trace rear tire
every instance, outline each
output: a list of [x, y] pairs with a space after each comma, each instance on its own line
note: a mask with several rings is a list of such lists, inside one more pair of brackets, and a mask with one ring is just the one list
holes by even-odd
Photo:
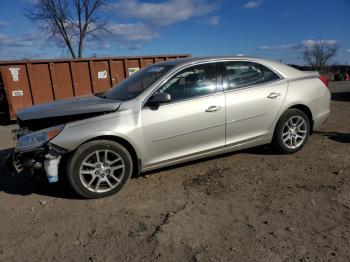
[[284, 112], [278, 122], [276, 126], [272, 143], [273, 148], [280, 153], [286, 154], [290, 154], [299, 151], [304, 146], [308, 139], [310, 132], [310, 121], [307, 115], [302, 111], [298, 109], [292, 108]]
[[96, 198], [100, 198], [112, 195], [118, 192], [124, 185], [131, 176], [133, 169], [133, 164], [132, 159], [128, 151], [121, 145], [113, 141], [105, 140], [98, 140], [85, 143], [78, 148], [70, 158], [67, 165], [67, 177], [70, 184], [75, 191], [82, 197], [91, 199]]

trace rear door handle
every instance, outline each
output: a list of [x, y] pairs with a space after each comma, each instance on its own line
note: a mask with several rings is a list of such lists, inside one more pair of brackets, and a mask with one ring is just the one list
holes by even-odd
[[281, 95], [280, 93], [273, 92], [271, 93], [266, 97], [270, 99], [274, 99]]
[[211, 106], [207, 108], [206, 111], [207, 112], [211, 113], [209, 112], [215, 112], [221, 109], [221, 106]]

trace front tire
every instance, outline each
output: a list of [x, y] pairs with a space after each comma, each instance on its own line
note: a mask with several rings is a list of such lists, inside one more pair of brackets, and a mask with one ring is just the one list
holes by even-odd
[[112, 195], [118, 192], [124, 185], [131, 176], [133, 169], [132, 159], [128, 151], [121, 145], [113, 141], [105, 140], [98, 140], [85, 143], [78, 148], [70, 158], [67, 165], [67, 174], [68, 180], [73, 189], [82, 197], [91, 199], [104, 197]]
[[302, 111], [298, 109], [293, 108], [287, 110], [281, 117], [278, 122], [275, 129], [274, 136], [272, 143], [274, 149], [281, 153], [286, 154], [290, 154], [299, 151], [304, 146], [308, 139], [310, 132], [310, 121], [307, 115]]

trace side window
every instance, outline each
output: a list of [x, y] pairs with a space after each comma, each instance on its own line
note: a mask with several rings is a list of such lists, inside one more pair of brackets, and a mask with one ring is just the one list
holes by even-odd
[[238, 61], [236, 62], [231, 62], [225, 63], [225, 67], [226, 77], [228, 84], [228, 89], [234, 89], [247, 86], [259, 84], [269, 82], [281, 78], [275, 73], [266, 67], [262, 65], [256, 63], [250, 62], [244, 62]]
[[268, 82], [280, 79], [280, 76], [279, 76], [271, 70], [268, 68], [262, 65], [261, 66], [263, 72], [264, 78], [265, 83], [266, 82]]
[[217, 92], [217, 75], [216, 64], [206, 64], [202, 65], [199, 65], [187, 68], [177, 74], [173, 77], [157, 91], [167, 93], [171, 95], [172, 101], [176, 101], [196, 97], [211, 94]]

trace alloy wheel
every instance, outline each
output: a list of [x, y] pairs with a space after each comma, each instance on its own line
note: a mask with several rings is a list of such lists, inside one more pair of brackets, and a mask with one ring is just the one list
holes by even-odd
[[123, 160], [121, 156], [117, 153], [113, 151], [109, 150], [97, 150], [86, 157], [82, 162], [80, 166], [79, 172], [79, 176], [82, 183], [87, 189], [94, 192], [101, 193], [107, 192], [113, 189], [118, 186], [121, 182], [125, 174], [125, 165]]
[[283, 127], [282, 132], [282, 139], [285, 146], [291, 149], [294, 149], [299, 147], [302, 145], [306, 138], [308, 130], [307, 131], [307, 126], [306, 122], [304, 118], [300, 116], [293, 116], [288, 119]]

